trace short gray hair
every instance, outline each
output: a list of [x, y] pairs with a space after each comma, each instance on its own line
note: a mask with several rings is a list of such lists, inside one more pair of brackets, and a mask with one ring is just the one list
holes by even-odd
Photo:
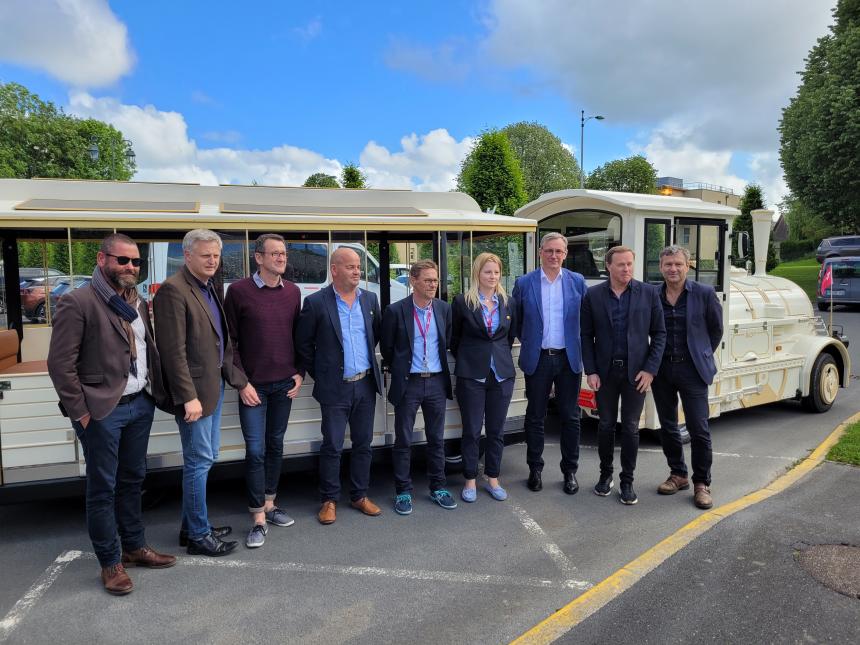
[[689, 265], [691, 258], [689, 250], [684, 247], [676, 245], [669, 245], [662, 249], [659, 255], [659, 262], [662, 263], [662, 258], [681, 254], [684, 256], [685, 260]]
[[556, 239], [562, 240], [565, 244], [566, 247], [568, 243], [567, 237], [558, 232], [553, 231], [545, 234], [541, 237], [539, 248], [541, 249], [549, 242]]
[[188, 232], [184, 237], [182, 244], [183, 251], [188, 252], [192, 251], [194, 246], [197, 242], [217, 242], [220, 251], [223, 247], [223, 243], [219, 235], [213, 231], [206, 229], [195, 229]]

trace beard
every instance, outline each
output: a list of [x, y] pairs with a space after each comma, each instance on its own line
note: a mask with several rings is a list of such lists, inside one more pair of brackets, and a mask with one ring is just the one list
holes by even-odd
[[109, 281], [116, 287], [127, 289], [133, 288], [137, 285], [138, 279], [137, 274], [113, 269], [106, 269], [104, 272]]

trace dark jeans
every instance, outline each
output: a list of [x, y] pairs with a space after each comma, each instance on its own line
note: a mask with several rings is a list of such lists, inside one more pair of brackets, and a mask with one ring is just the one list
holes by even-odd
[[663, 450], [672, 474], [687, 477], [688, 473], [684, 458], [681, 436], [678, 427], [678, 398], [679, 394], [683, 406], [686, 424], [691, 438], [691, 457], [693, 473], [693, 482], [709, 485], [711, 480], [712, 450], [709, 423], [708, 386], [701, 378], [691, 360], [673, 363], [667, 361], [663, 362], [652, 384], [652, 390], [661, 426], [660, 434]]
[[443, 439], [447, 399], [443, 377], [441, 373], [425, 379], [415, 374], [409, 376], [406, 390], [401, 400], [395, 408], [395, 442], [392, 452], [393, 470], [397, 494], [412, 492], [412, 483], [410, 475], [411, 451], [411, 444], [416, 415], [419, 405], [422, 411], [425, 429], [427, 470], [430, 492], [445, 488], [446, 484], [444, 443]]
[[351, 450], [350, 473], [351, 479], [350, 500], [356, 501], [366, 496], [369, 485], [372, 456], [371, 445], [373, 433], [376, 399], [376, 393], [373, 376], [369, 375], [356, 382], [344, 382], [341, 387], [340, 395], [341, 403], [321, 406], [322, 418], [321, 428], [323, 439], [319, 454], [320, 496], [322, 501], [338, 501], [340, 494], [340, 472], [341, 458], [347, 423], [350, 430]]
[[295, 382], [292, 378], [273, 383], [254, 386], [261, 403], [251, 408], [239, 401], [239, 416], [246, 448], [245, 462], [246, 480], [250, 513], [263, 511], [266, 501], [275, 499], [281, 472], [283, 456], [283, 441], [291, 410], [292, 401], [286, 393], [295, 386]]
[[513, 391], [514, 379], [510, 378], [499, 383], [494, 375], [491, 370], [483, 383], [473, 379], [457, 378], [457, 395], [462, 421], [462, 432], [461, 447], [465, 479], [473, 479], [477, 477], [480, 437], [483, 424], [486, 428], [485, 475], [492, 478], [499, 477], [504, 443], [503, 432], [506, 418]]
[[619, 400], [621, 405], [621, 472], [620, 479], [622, 483], [633, 483], [639, 443], [638, 426], [646, 395], [638, 392], [635, 385], [629, 382], [626, 365], [618, 367], [612, 367], [606, 379], [601, 379], [601, 384], [596, 396], [599, 417], [598, 430], [598, 450], [600, 461], [600, 477], [613, 474], [613, 466], [616, 424], [618, 418]]
[[542, 351], [535, 373], [525, 376], [526, 387], [527, 407], [524, 426], [527, 446], [527, 464], [531, 470], [542, 471], [544, 464], [542, 456], [544, 448], [544, 425], [550, 391], [554, 382], [557, 405], [561, 426], [560, 440], [562, 458], [560, 464], [562, 473], [577, 473], [580, 445], [580, 409], [578, 401], [581, 382], [581, 373], [574, 373], [564, 352], [552, 356]]
[[154, 401], [146, 394], [141, 394], [128, 403], [118, 405], [106, 418], [99, 420], [91, 419], [85, 430], [78, 421], [73, 421], [73, 426], [82, 446], [86, 462], [86, 512], [88, 532], [101, 567], [113, 566], [121, 561], [121, 550], [132, 551], [146, 545], [141, 507], [141, 488], [146, 472], [146, 455], [154, 411]]

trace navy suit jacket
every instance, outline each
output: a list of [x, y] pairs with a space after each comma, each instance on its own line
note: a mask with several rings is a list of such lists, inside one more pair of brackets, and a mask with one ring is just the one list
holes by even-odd
[[[334, 404], [342, 401], [344, 367], [342, 330], [333, 286], [329, 285], [318, 292], [306, 297], [296, 326], [295, 337], [296, 353], [314, 380], [313, 396], [321, 404]], [[375, 353], [381, 325], [381, 316], [376, 294], [361, 289], [360, 300], [365, 326], [368, 352], [377, 392], [382, 393], [382, 377]]]
[[685, 289], [687, 293], [686, 316], [687, 334], [687, 345], [697, 371], [706, 384], [710, 385], [717, 371], [714, 360], [714, 353], [721, 343], [723, 332], [723, 312], [716, 293], [712, 286], [706, 285], [687, 279], [685, 283]]
[[[390, 370], [391, 380], [387, 399], [395, 406], [400, 402], [405, 392], [412, 364], [415, 330], [413, 313], [414, 309], [413, 299], [410, 295], [390, 305], [383, 314], [380, 347], [384, 364]], [[437, 336], [440, 362], [448, 399], [453, 399], [447, 354], [452, 332], [452, 319], [451, 306], [435, 297], [432, 302], [432, 308]]]
[[[544, 326], [541, 290], [541, 269], [537, 269], [517, 279], [512, 293], [517, 307], [517, 336], [521, 342], [518, 364], [525, 374], [532, 375], [537, 368], [540, 356]], [[571, 369], [577, 373], [582, 372], [582, 358], [580, 332], [580, 310], [582, 300], [587, 290], [586, 282], [581, 274], [562, 268], [561, 273], [564, 305], [563, 311], [564, 344]]]
[[476, 311], [468, 306], [463, 295], [457, 295], [452, 305], [453, 322], [451, 346], [451, 350], [456, 359], [455, 374], [459, 378], [483, 379], [489, 374], [491, 355], [494, 360], [497, 374], [503, 379], [512, 378], [516, 374], [511, 352], [511, 348], [515, 340], [516, 314], [516, 305], [514, 297], [509, 297], [506, 305], [499, 296], [499, 326], [491, 337], [487, 332], [486, 324], [480, 306]]
[[[643, 370], [655, 376], [659, 369], [666, 339], [665, 322], [658, 287], [632, 279], [630, 285], [631, 293], [626, 334], [628, 346], [628, 380], [634, 384], [636, 374]], [[611, 367], [613, 344], [610, 279], [589, 289], [582, 304], [581, 327], [583, 362], [586, 374], [598, 374], [602, 381], [607, 378]]]

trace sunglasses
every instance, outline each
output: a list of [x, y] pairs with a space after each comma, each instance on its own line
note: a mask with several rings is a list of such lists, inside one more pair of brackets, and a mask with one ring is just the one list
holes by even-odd
[[140, 257], [133, 258], [126, 256], [118, 256], [110, 253], [106, 253], [103, 255], [109, 256], [115, 258], [118, 265], [122, 266], [126, 266], [130, 261], [133, 267], [140, 267], [142, 261]]

